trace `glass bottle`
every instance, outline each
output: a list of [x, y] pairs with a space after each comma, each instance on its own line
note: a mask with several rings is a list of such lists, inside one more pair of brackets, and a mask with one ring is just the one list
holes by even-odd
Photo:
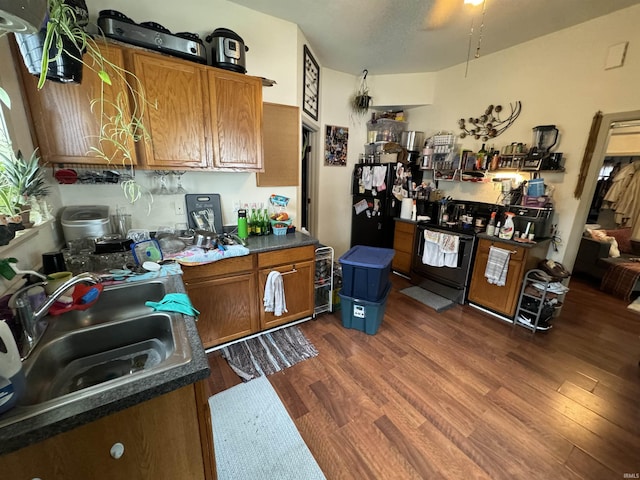
[[247, 209], [248, 215], [247, 217], [248, 221], [248, 234], [251, 236], [255, 235], [254, 213], [254, 208], [249, 209], [251, 210]]
[[482, 170], [486, 169], [486, 162], [487, 152], [485, 149], [485, 145], [483, 142], [481, 149], [477, 152], [476, 157], [476, 170]]
[[262, 235], [262, 225], [259, 216], [259, 211], [257, 207], [254, 207], [252, 214], [252, 219], [254, 227], [254, 235], [258, 236]]
[[263, 226], [263, 234], [268, 236], [271, 232], [271, 226], [270, 219], [268, 213], [267, 208], [263, 208], [262, 214]]
[[492, 236], [494, 235], [496, 226], [495, 223], [496, 212], [492, 212], [491, 215], [490, 219], [487, 226], [486, 233], [488, 235]]

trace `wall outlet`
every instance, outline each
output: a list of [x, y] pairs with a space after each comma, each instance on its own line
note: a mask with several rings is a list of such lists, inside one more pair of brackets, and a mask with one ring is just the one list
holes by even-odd
[[237, 213], [240, 208], [240, 202], [238, 201], [234, 201], [233, 205], [233, 209], [234, 213]]

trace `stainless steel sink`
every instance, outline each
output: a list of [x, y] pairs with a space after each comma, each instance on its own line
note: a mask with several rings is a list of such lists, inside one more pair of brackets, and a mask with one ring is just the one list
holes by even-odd
[[157, 312], [144, 305], [145, 301], [160, 301], [168, 290], [163, 279], [150, 281], [105, 288], [96, 304], [84, 311], [73, 311], [57, 316], [48, 316], [49, 326], [38, 346], [23, 364], [26, 380], [26, 392], [15, 408], [0, 416], [0, 427], [124, 385], [133, 380], [160, 373], [190, 362], [192, 355], [182, 314], [167, 312]]
[[151, 309], [145, 306], [145, 301], [159, 302], [167, 292], [166, 283], [160, 279], [138, 283], [131, 283], [107, 287], [103, 291], [95, 304], [85, 311], [71, 311], [56, 317], [45, 317], [49, 322], [49, 330], [55, 332], [71, 331], [86, 327], [111, 321], [135, 317], [149, 313]]
[[43, 344], [25, 364], [27, 391], [19, 404], [32, 405], [56, 399], [81, 395], [85, 389], [102, 388], [102, 384], [128, 381], [134, 376], [140, 376], [185, 363], [190, 353], [181, 342], [185, 332], [179, 331], [183, 321], [178, 315], [162, 312], [157, 312], [138, 317], [104, 323], [63, 334]]

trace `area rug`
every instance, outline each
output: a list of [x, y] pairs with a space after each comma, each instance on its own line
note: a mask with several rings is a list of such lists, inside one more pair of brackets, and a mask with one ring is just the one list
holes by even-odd
[[408, 296], [430, 307], [439, 313], [455, 305], [453, 301], [417, 286], [413, 286], [400, 290], [400, 293]]
[[220, 351], [236, 374], [241, 377], [244, 382], [263, 375], [269, 375], [282, 370], [310, 358], [317, 356], [318, 352], [314, 346], [304, 335], [297, 326], [291, 326], [255, 337], [223, 348]]
[[259, 479], [298, 480], [317, 480], [326, 479], [277, 394], [266, 377], [261, 377], [251, 381], [240, 384], [210, 397], [209, 402], [211, 414], [217, 474], [219, 480]]

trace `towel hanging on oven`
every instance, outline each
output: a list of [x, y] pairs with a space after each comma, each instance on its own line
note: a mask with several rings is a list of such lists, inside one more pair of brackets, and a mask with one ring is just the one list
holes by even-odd
[[444, 267], [457, 268], [458, 263], [459, 237], [455, 235], [424, 229], [424, 246], [422, 260], [423, 264], [438, 267]]
[[492, 246], [490, 248], [487, 264], [485, 271], [485, 276], [489, 284], [494, 284], [498, 286], [504, 286], [506, 282], [506, 278], [508, 270], [508, 267], [511, 251]]

